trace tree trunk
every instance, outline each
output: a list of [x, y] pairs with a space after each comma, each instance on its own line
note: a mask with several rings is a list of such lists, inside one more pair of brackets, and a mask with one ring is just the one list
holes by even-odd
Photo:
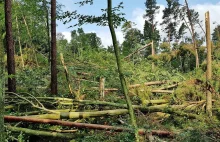
[[[212, 66], [211, 51], [211, 41], [210, 26], [210, 20], [209, 13], [208, 11], [205, 15], [206, 32], [206, 36], [207, 52], [207, 67], [206, 78], [207, 82], [206, 84], [208, 85], [212, 78]], [[210, 88], [209, 90], [207, 85], [206, 96], [207, 97], [206, 104], [206, 112], [209, 116], [210, 118], [212, 115], [212, 95], [210, 91]]]
[[114, 46], [114, 50], [116, 58], [117, 65], [119, 74], [119, 76], [124, 95], [125, 95], [128, 108], [129, 114], [131, 119], [131, 123], [133, 126], [135, 130], [135, 133], [136, 141], [139, 141], [138, 131], [137, 127], [136, 120], [134, 112], [130, 98], [128, 94], [128, 90], [124, 76], [122, 69], [121, 61], [120, 56], [120, 51], [118, 45], [116, 36], [113, 24], [112, 15], [112, 0], [108, 0], [108, 20], [109, 28], [111, 33], [113, 45]]
[[0, 33], [0, 142], [4, 142], [5, 141], [5, 137], [4, 122], [4, 85], [5, 87], [4, 79], [5, 81], [4, 74], [4, 68], [5, 68], [3, 59], [4, 55], [4, 50], [3, 41], [1, 37], [2, 35], [1, 31]]
[[8, 75], [12, 75], [12, 77], [8, 77], [8, 91], [11, 92], [16, 92], [16, 80], [14, 74], [15, 76], [15, 65], [14, 50], [13, 43], [12, 26], [12, 20], [11, 13], [12, 1], [10, 0], [6, 0], [5, 3], [5, 19], [6, 35], [6, 40], [7, 56], [7, 63]]
[[197, 43], [195, 37], [195, 33], [194, 26], [192, 22], [191, 15], [187, 0], [185, 0], [186, 5], [187, 9], [187, 13], [189, 22], [191, 27], [192, 34], [192, 38], [195, 52], [196, 64], [196, 68], [199, 68], [199, 58], [198, 54]]
[[[112, 126], [104, 125], [93, 124], [81, 123], [66, 121], [57, 120], [41, 119], [37, 119], [28, 117], [24, 117], [8, 116], [4, 116], [5, 120], [9, 122], [18, 122], [22, 121], [23, 122], [27, 122], [43, 124], [59, 125], [62, 126], [75, 127], [80, 129], [84, 128], [89, 129], [103, 130], [108, 131], [114, 131], [119, 132], [128, 131], [132, 131], [132, 129], [128, 128]], [[165, 137], [169, 136], [168, 137], [173, 135], [173, 133], [167, 131], [155, 130], [151, 130], [152, 135], [155, 135]], [[147, 130], [143, 129], [139, 129], [138, 131], [139, 135], [145, 135], [149, 132]]]
[[56, 59], [56, 53], [57, 55], [56, 50], [56, 0], [51, 0], [51, 94], [56, 95], [57, 95], [57, 76]]

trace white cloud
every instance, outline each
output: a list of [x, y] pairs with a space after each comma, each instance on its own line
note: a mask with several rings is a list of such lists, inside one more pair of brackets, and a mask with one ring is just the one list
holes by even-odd
[[[203, 27], [205, 30], [205, 14], [208, 10], [210, 13], [210, 18], [211, 34], [218, 23], [219, 25], [220, 23], [220, 17], [219, 19], [220, 15], [219, 11], [220, 7], [220, 2], [216, 4], [208, 4], [210, 3], [202, 4], [198, 4], [191, 7], [194, 9], [195, 9], [195, 11], [199, 12], [199, 19], [203, 21]], [[196, 29], [201, 32], [201, 29], [199, 28]], [[217, 23], [215, 24], [212, 23]]]
[[[138, 8], [137, 8], [132, 12], [132, 16], [131, 21], [135, 23], [136, 24], [135, 27], [136, 28], [140, 30], [142, 33], [143, 31], [145, 20], [145, 18], [143, 17], [145, 13], [146, 13], [144, 9]], [[163, 36], [164, 36], [166, 35], [162, 32], [161, 28], [162, 30], [162, 26], [160, 24], [162, 21], [163, 11], [165, 8], [165, 6], [164, 5], [160, 5], [159, 4], [160, 8], [156, 16], [156, 21], [158, 22], [157, 26], [157, 30], [158, 29], [160, 30], [160, 34]]]
[[[96, 31], [98, 37], [100, 37], [102, 41], [103, 46], [106, 47], [110, 45], [112, 45], [112, 38], [109, 30], [107, 27], [105, 28], [102, 29], [104, 30]], [[121, 30], [116, 30], [116, 32], [117, 40], [118, 40], [120, 44], [124, 41], [123, 32], [122, 34]]]
[[65, 36], [63, 37], [68, 40], [69, 43], [71, 40], [71, 32], [63, 32], [61, 33]]

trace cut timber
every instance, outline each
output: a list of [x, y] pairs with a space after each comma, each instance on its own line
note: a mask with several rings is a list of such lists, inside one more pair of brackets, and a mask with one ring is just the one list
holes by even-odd
[[[4, 120], [7, 122], [27, 122], [32, 123], [47, 124], [56, 125], [72, 127], [80, 128], [93, 129], [109, 131], [123, 132], [124, 131], [133, 131], [132, 129], [128, 128], [112, 126], [104, 125], [93, 124], [81, 123], [65, 121], [58, 120], [40, 119], [32, 118], [28, 117], [24, 117], [8, 116], [4, 116]], [[154, 130], [148, 131], [145, 129], [139, 129], [138, 131], [140, 135], [144, 135], [151, 131], [152, 135], [155, 135], [163, 137], [168, 137], [173, 136], [173, 133], [166, 131], [158, 130]]]
[[18, 133], [22, 132], [26, 134], [40, 136], [52, 137], [57, 138], [62, 138], [71, 139], [75, 138], [75, 136], [71, 134], [66, 134], [54, 132], [42, 131], [29, 129], [25, 128], [15, 127], [9, 125], [8, 124], [6, 128], [11, 131], [14, 132], [20, 132]]

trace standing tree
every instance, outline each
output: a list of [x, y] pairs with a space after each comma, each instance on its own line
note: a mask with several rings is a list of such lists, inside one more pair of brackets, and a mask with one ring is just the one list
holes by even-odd
[[124, 34], [124, 42], [122, 44], [123, 48], [122, 46], [122, 51], [125, 56], [126, 56], [137, 48], [137, 45], [140, 45], [142, 42], [143, 36], [140, 30], [137, 29], [132, 27], [134, 25], [132, 25], [133, 23], [129, 21], [125, 23], [124, 23], [122, 27], [122, 30]]
[[193, 43], [194, 48], [195, 52], [196, 64], [196, 68], [199, 68], [199, 60], [198, 49], [195, 35], [195, 31], [194, 27], [195, 29], [194, 25], [199, 22], [198, 19], [199, 15], [198, 17], [198, 13], [193, 10], [190, 10], [188, 4], [187, 0], [185, 0], [186, 7], [187, 13], [187, 17], [191, 28], [191, 32]]
[[51, 0], [51, 94], [57, 95], [57, 75], [56, 60], [56, 56], [57, 52], [56, 47], [56, 0]]
[[5, 3], [5, 19], [6, 35], [6, 40], [7, 56], [7, 62], [8, 76], [9, 74], [8, 81], [8, 91], [11, 92], [16, 92], [16, 87], [15, 70], [15, 66], [14, 49], [13, 42], [12, 25], [12, 14], [11, 16], [12, 1], [10, 0], [6, 0]]
[[[156, 55], [155, 54], [155, 47], [154, 47], [156, 42], [158, 41], [158, 34], [159, 36], [158, 32], [160, 32], [156, 30], [157, 21], [154, 19], [156, 19], [156, 15], [158, 11], [159, 7], [160, 8], [157, 4], [156, 0], [146, 0], [145, 4], [146, 8], [146, 14], [144, 16], [147, 20], [145, 23], [144, 32], [145, 30], [147, 31], [148, 26], [151, 30], [150, 31], [151, 33], [149, 39], [152, 43], [152, 56]], [[154, 68], [154, 64], [152, 64], [152, 69]], [[146, 33], [145, 31], [144, 33]]]
[[[124, 17], [124, 13], [118, 13], [123, 6], [122, 5], [123, 3], [121, 2], [117, 7], [113, 7], [112, 9], [112, 0], [107, 0], [108, 6], [108, 8], [106, 9], [102, 9], [102, 12], [104, 12], [101, 16], [85, 15], [83, 15], [79, 14], [75, 11], [71, 13], [67, 11], [64, 16], [61, 17], [62, 19], [67, 18], [69, 18], [68, 19], [64, 21], [64, 24], [71, 21], [73, 19], [78, 19], [78, 24], [74, 25], [77, 26], [81, 26], [81, 25], [90, 23], [91, 24], [95, 23], [100, 26], [104, 26], [108, 25], [111, 33], [116, 60], [119, 74], [119, 76], [124, 95], [125, 95], [129, 113], [131, 119], [131, 123], [135, 130], [135, 133], [136, 141], [139, 141], [138, 131], [135, 116], [134, 111], [132, 105], [132, 103], [128, 94], [128, 90], [123, 72], [122, 67], [122, 63], [121, 63], [119, 46], [117, 41], [116, 34], [114, 28], [118, 27], [121, 23], [126, 21]], [[81, 5], [81, 6], [85, 4], [93, 4], [93, 0], [84, 0], [77, 3]], [[76, 32], [75, 32], [71, 34], [73, 35], [71, 36], [76, 36]]]
[[167, 2], [167, 6], [163, 11], [163, 23], [162, 21], [161, 25], [164, 25], [164, 30], [167, 34], [168, 40], [169, 46], [171, 41], [172, 41], [176, 34], [176, 28], [178, 24], [177, 19], [178, 18], [179, 4], [178, 0], [166, 0]]
[[114, 28], [112, 17], [112, 0], [108, 0], [108, 10], [107, 15], [108, 19], [108, 23], [112, 38], [113, 45], [116, 58], [117, 65], [120, 79], [123, 92], [126, 98], [129, 114], [131, 118], [131, 122], [135, 130], [135, 134], [136, 140], [137, 142], [139, 141], [138, 130], [135, 117], [134, 111], [132, 105], [132, 103], [129, 96], [128, 92], [128, 88], [126, 84], [125, 78], [123, 72], [122, 65], [120, 57], [120, 52], [117, 41], [116, 34]]

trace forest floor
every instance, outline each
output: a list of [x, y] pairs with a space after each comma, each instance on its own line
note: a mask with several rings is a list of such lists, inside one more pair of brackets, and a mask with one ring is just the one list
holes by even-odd
[[[8, 141], [36, 141], [40, 142], [45, 141], [67, 141], [96, 142], [100, 141], [111, 142], [130, 142], [134, 141], [134, 136], [132, 133], [125, 98], [121, 90], [120, 82], [117, 71], [114, 55], [105, 51], [90, 51], [84, 52], [79, 56], [75, 56], [70, 53], [64, 53], [64, 58], [58, 58], [58, 96], [53, 96], [49, 94], [50, 80], [50, 71], [46, 58], [38, 54], [38, 65], [33, 61], [26, 60], [24, 69], [19, 64], [19, 60], [17, 60], [17, 79], [18, 89], [17, 94], [6, 94], [5, 101], [5, 105], [6, 115], [15, 116], [21, 118], [28, 118], [46, 120], [61, 120], [62, 122], [55, 122], [59, 125], [51, 125], [41, 122], [35, 123], [28, 121], [16, 121], [15, 119], [5, 118], [8, 129]], [[144, 131], [141, 137], [141, 141], [146, 141], [159, 142], [166, 141], [197, 142], [220, 141], [219, 114], [219, 93], [212, 88], [213, 100], [213, 117], [209, 118], [205, 113], [206, 101], [206, 88], [204, 71], [200, 69], [186, 73], [170, 68], [165, 68], [160, 63], [156, 64], [156, 68], [152, 71], [152, 66], [150, 60], [138, 58], [132, 61], [123, 61], [123, 67], [131, 99], [134, 106], [138, 127]], [[106, 129], [98, 130], [98, 128], [87, 126], [81, 126], [84, 124], [96, 124], [100, 127], [111, 126], [124, 128], [124, 131], [118, 132], [114, 129]], [[72, 126], [64, 125], [60, 125], [67, 122], [74, 122]], [[54, 133], [54, 135], [48, 135], [42, 132], [47, 132]]]

